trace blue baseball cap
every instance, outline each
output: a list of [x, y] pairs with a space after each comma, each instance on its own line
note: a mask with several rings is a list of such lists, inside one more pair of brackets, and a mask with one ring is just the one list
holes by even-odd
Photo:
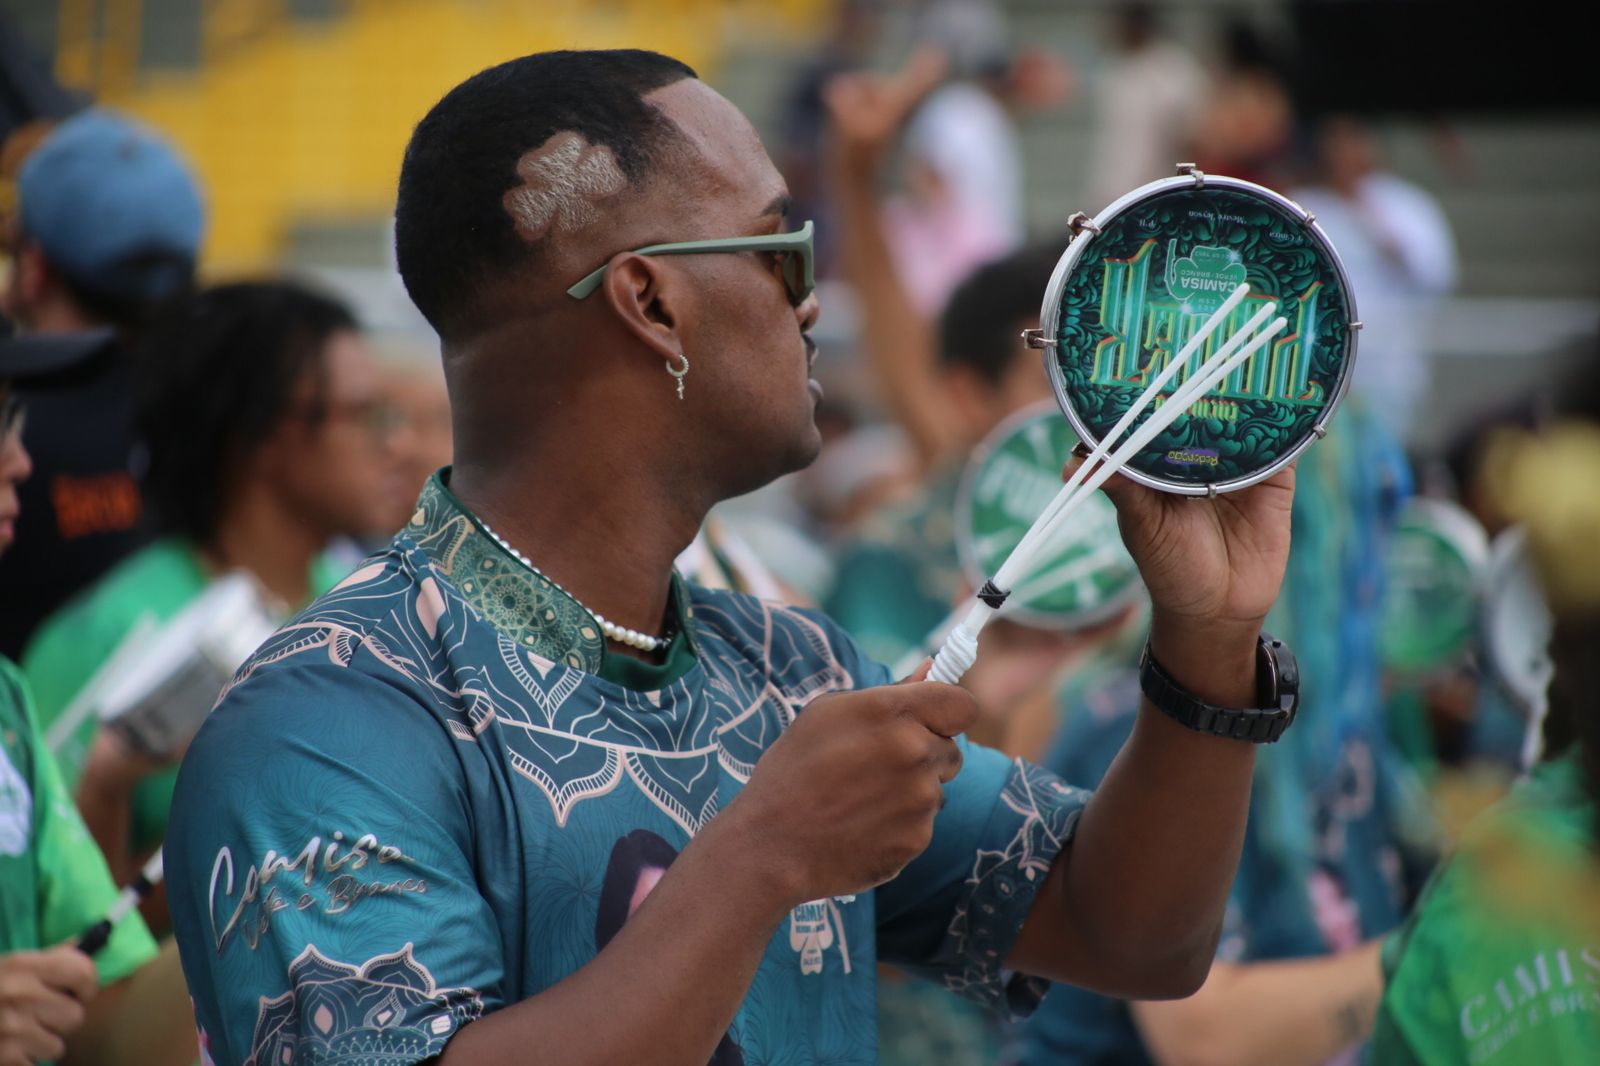
[[192, 171], [167, 142], [148, 127], [104, 110], [91, 108], [60, 124], [28, 157], [17, 176], [18, 219], [23, 235], [39, 244], [49, 262], [70, 281], [100, 295], [129, 300], [158, 300], [179, 292], [191, 283], [205, 222], [199, 187]]

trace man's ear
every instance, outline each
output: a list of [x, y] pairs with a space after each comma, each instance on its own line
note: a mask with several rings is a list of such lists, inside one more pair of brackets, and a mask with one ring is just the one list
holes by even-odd
[[604, 300], [626, 330], [663, 359], [676, 358], [682, 354], [684, 345], [680, 334], [686, 311], [683, 288], [679, 283], [680, 275], [666, 267], [661, 261], [625, 251], [612, 259], [597, 296]]

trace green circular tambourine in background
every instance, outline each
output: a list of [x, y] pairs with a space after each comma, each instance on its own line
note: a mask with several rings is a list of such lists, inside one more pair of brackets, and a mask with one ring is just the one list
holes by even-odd
[[[1075, 236], [1056, 267], [1041, 310], [1041, 328], [1031, 342], [1046, 349], [1046, 363], [1060, 404], [1074, 429], [1093, 446], [1111, 429], [1147, 386], [1241, 282], [1252, 291], [1205, 343], [1200, 355], [1209, 355], [1271, 299], [1288, 327], [1156, 437], [1127, 464], [1125, 474], [1158, 489], [1196, 495], [1239, 489], [1272, 476], [1321, 435], [1350, 384], [1358, 325], [1349, 284], [1334, 248], [1310, 215], [1291, 201], [1259, 185], [1191, 170], [1183, 176], [1151, 183], [1122, 197], [1092, 220], [1074, 220]], [[1198, 359], [1169, 384], [1175, 391], [1198, 365]]]
[[1479, 521], [1460, 506], [1442, 500], [1412, 499], [1401, 516], [1387, 550], [1385, 568], [1386, 584], [1379, 623], [1379, 641], [1384, 669], [1403, 678], [1420, 678], [1459, 664], [1475, 649], [1482, 620], [1485, 587], [1489, 566], [1489, 541]]
[[1524, 528], [1515, 525], [1500, 532], [1490, 543], [1482, 637], [1489, 671], [1520, 710], [1536, 724], [1543, 719], [1547, 706], [1547, 689], [1555, 671], [1548, 646], [1554, 630], [1554, 619], [1536, 576]]
[[[996, 572], [1062, 486], [1061, 471], [1078, 439], [1055, 406], [1047, 401], [1018, 412], [1000, 424], [976, 450], [965, 471], [958, 493], [956, 512], [957, 545], [964, 572], [975, 588]], [[1104, 621], [1133, 601], [1143, 589], [1135, 565], [1121, 541], [1113, 504], [1097, 492], [1043, 550], [1037, 563], [1017, 582], [1001, 612], [1002, 616], [1033, 627], [1072, 630]]]

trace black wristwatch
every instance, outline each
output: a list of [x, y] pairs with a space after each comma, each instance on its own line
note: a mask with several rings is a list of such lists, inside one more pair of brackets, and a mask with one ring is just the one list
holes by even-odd
[[1300, 681], [1296, 659], [1285, 643], [1262, 632], [1257, 645], [1257, 707], [1244, 709], [1218, 707], [1194, 696], [1179, 685], [1154, 658], [1147, 641], [1141, 660], [1139, 674], [1141, 689], [1154, 706], [1183, 725], [1199, 732], [1226, 738], [1262, 743], [1276, 742], [1292, 722], [1298, 711]]

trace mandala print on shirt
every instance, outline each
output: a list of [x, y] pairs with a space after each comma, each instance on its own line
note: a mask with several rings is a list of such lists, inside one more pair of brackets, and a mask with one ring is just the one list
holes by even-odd
[[[552, 583], [523, 569], [450, 500], [436, 481], [431, 480], [410, 526], [394, 542], [389, 559], [361, 567], [261, 646], [228, 688], [236, 687], [262, 667], [306, 653], [325, 655], [332, 665], [352, 669], [361, 653], [427, 691], [456, 741], [503, 744], [512, 769], [548, 801], [558, 827], [565, 827], [576, 805], [631, 783], [686, 833], [693, 836], [716, 812], [720, 791], [703, 785], [720, 772], [739, 784], [748, 780], [759, 757], [808, 702], [825, 693], [856, 688], [857, 680], [838, 660], [820, 616], [741, 595], [709, 593], [673, 577], [672, 595], [698, 663], [687, 675], [655, 692], [635, 692], [599, 678], [604, 650], [589, 613]], [[370, 618], [374, 601], [387, 605], [381, 621]]]
[[290, 990], [275, 998], [261, 1000], [246, 1066], [281, 1066], [338, 1063], [344, 1066], [403, 1066], [439, 1054], [457, 1029], [483, 1015], [483, 1000], [476, 990], [461, 988], [438, 989], [429, 970], [416, 961], [409, 942], [398, 952], [373, 958], [358, 966], [329, 960], [310, 945], [289, 965]]
[[[1009, 986], [999, 982], [999, 961], [1018, 936], [1021, 917], [992, 903], [1016, 897], [1031, 898], [1049, 872], [1051, 863], [1074, 832], [1087, 793], [1066, 784], [1040, 768], [1019, 759], [999, 801], [1023, 819], [1004, 850], [978, 850], [967, 883], [973, 890], [967, 898], [980, 904], [975, 907], [965, 903], [957, 909], [949, 928], [956, 955], [967, 962], [961, 973], [947, 974], [944, 982], [950, 990], [978, 1002], [1019, 1001], [1041, 998], [1050, 985], [1044, 980], [1020, 974]], [[999, 920], [996, 914], [1007, 914], [1006, 921]]]

